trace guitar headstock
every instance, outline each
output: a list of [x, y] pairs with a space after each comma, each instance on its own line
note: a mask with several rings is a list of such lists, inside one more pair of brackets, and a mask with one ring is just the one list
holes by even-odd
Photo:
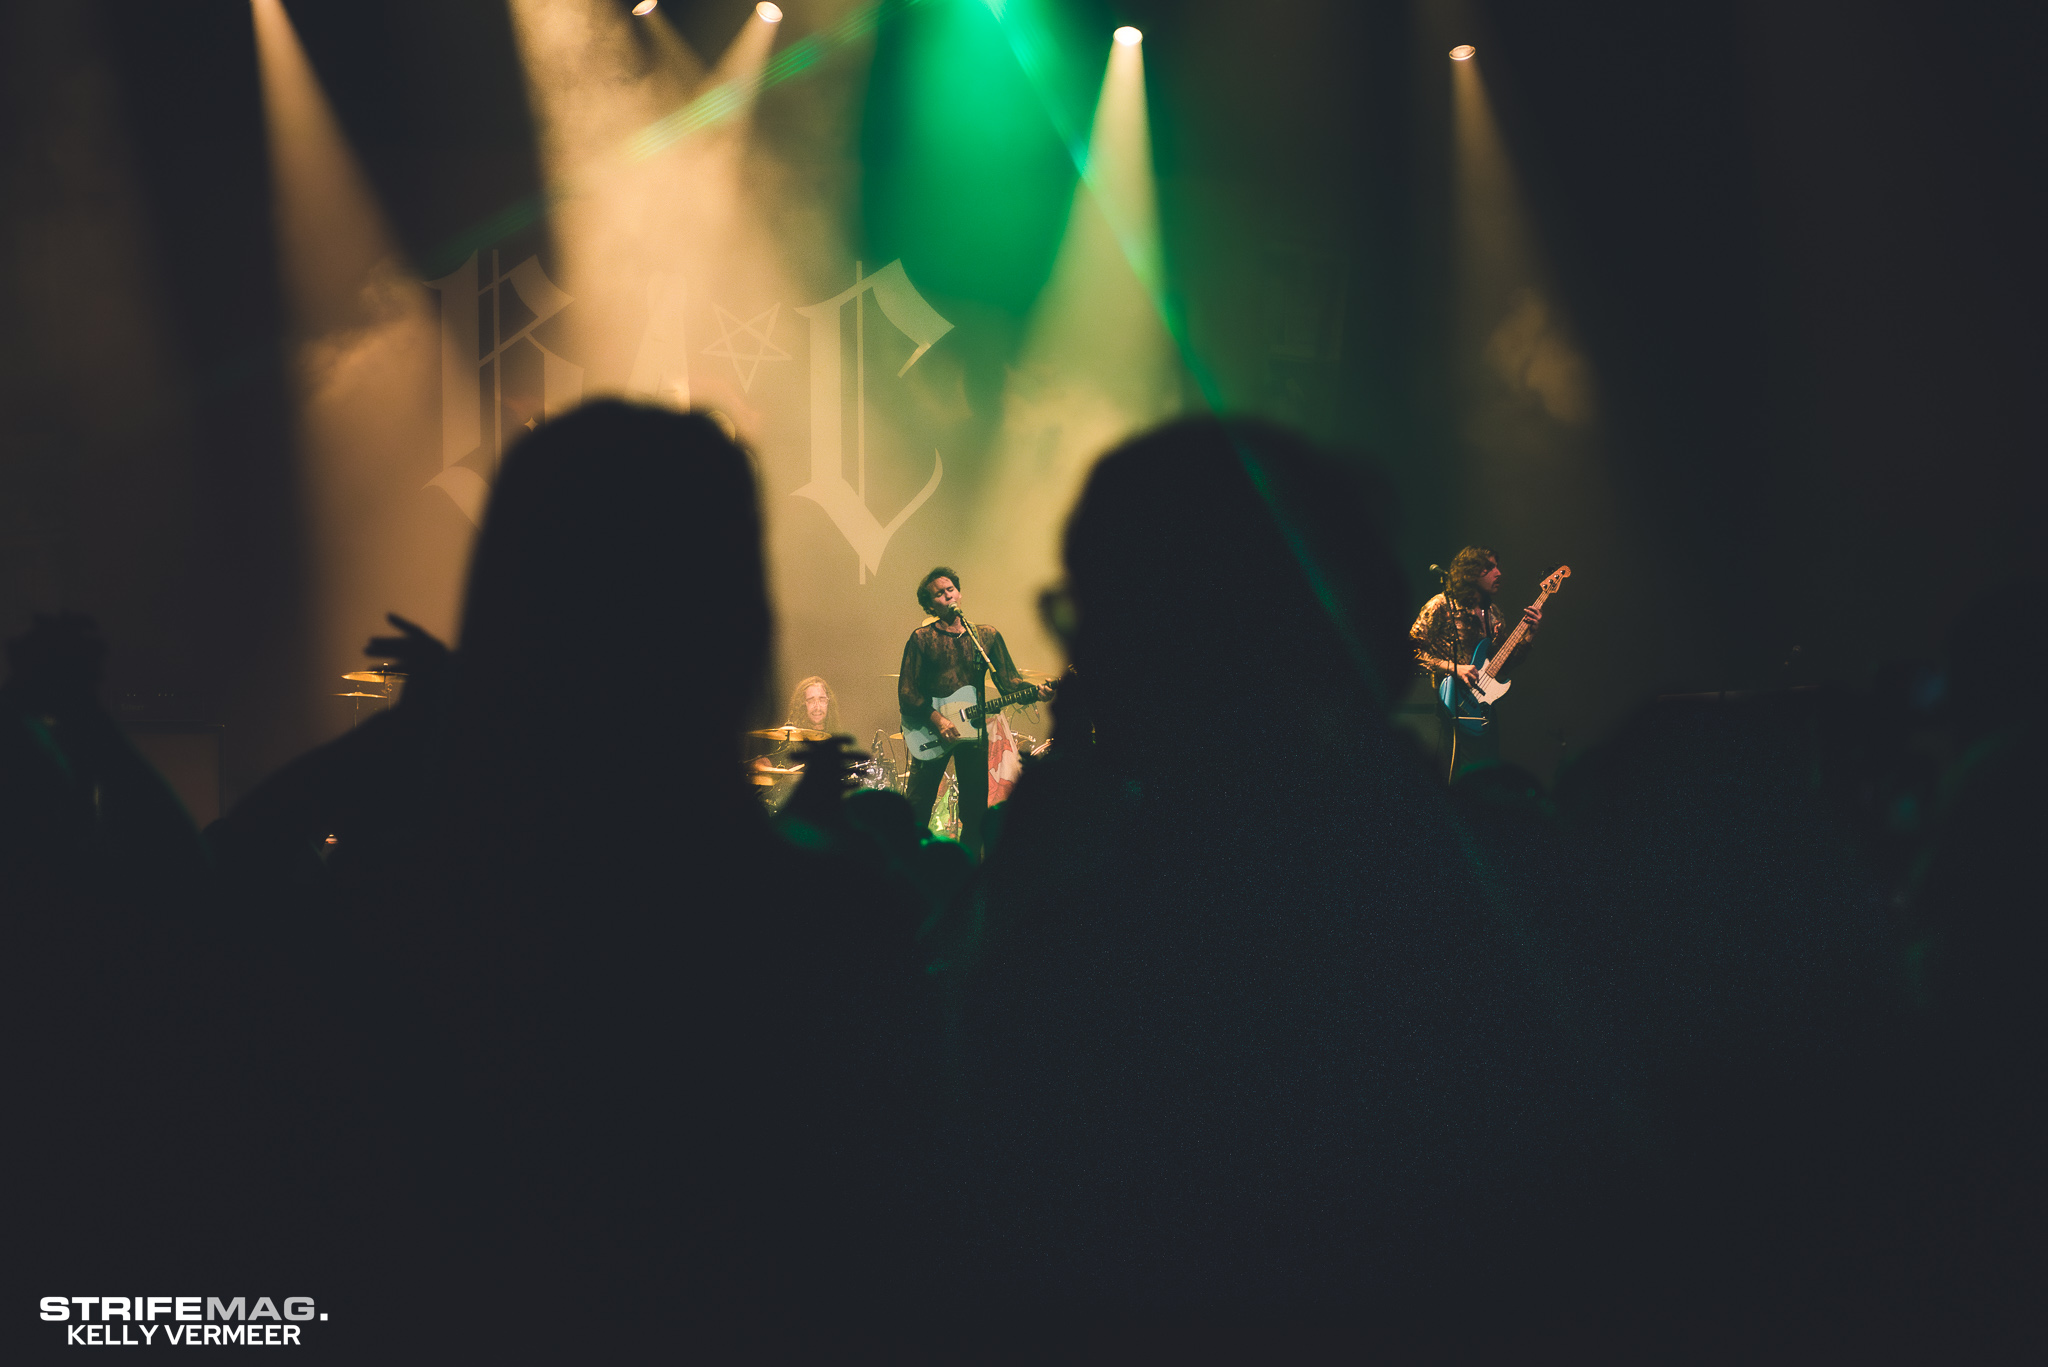
[[1561, 565], [1541, 581], [1541, 590], [1547, 594], [1553, 594], [1558, 591], [1563, 581], [1571, 576], [1569, 565]]

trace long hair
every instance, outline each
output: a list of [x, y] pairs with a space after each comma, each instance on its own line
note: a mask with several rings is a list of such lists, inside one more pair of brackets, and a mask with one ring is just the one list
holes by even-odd
[[1451, 602], [1467, 607], [1484, 606], [1490, 603], [1492, 597], [1479, 588], [1479, 581], [1487, 571], [1489, 564], [1496, 561], [1495, 553], [1491, 549], [1479, 546], [1467, 546], [1458, 553], [1451, 563], [1446, 592]]
[[754, 479], [745, 453], [704, 417], [604, 400], [543, 425], [507, 454], [472, 561], [453, 691], [448, 761], [452, 795], [471, 823], [505, 832], [563, 821], [656, 820], [675, 802], [730, 787], [741, 795], [738, 735], [765, 682], [771, 628]]
[[790, 696], [786, 716], [787, 725], [811, 727], [806, 704], [806, 694], [813, 687], [823, 687], [827, 701], [827, 713], [821, 728], [836, 735], [844, 732], [835, 692], [823, 676], [809, 676], [796, 684]]

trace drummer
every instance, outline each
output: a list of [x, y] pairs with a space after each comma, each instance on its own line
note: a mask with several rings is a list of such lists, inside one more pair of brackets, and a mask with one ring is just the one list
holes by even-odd
[[835, 734], [845, 733], [835, 694], [823, 676], [811, 676], [799, 681], [790, 697], [786, 720], [788, 725]]
[[784, 726], [751, 733], [756, 736], [776, 742], [768, 754], [760, 755], [749, 762], [750, 777], [764, 803], [772, 810], [778, 809], [788, 796], [804, 767], [789, 753], [797, 742], [821, 739], [842, 730], [835, 695], [823, 676], [811, 676], [797, 683], [790, 697]]

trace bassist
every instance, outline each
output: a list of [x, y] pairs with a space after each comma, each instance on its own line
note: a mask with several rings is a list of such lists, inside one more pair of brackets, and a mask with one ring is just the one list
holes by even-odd
[[[1427, 601], [1410, 630], [1416, 661], [1436, 685], [1449, 675], [1470, 689], [1478, 671], [1470, 662], [1475, 647], [1483, 637], [1497, 649], [1509, 634], [1509, 626], [1493, 599], [1502, 575], [1495, 554], [1488, 548], [1468, 545], [1453, 559], [1446, 580], [1446, 590]], [[1498, 758], [1498, 739], [1491, 724], [1478, 736], [1462, 735], [1446, 714], [1446, 772], [1449, 777], [1474, 764]], [[1522, 645], [1510, 662], [1517, 662], [1534, 638], [1542, 616], [1540, 607], [1530, 606], [1522, 614], [1526, 628]]]
[[[912, 632], [905, 646], [899, 676], [899, 707], [906, 725], [929, 725], [949, 741], [962, 734], [952, 721], [933, 709], [931, 701], [972, 685], [987, 699], [986, 676], [992, 665], [998, 690], [1006, 694], [1027, 686], [1013, 663], [1000, 632], [991, 626], [968, 623], [960, 609], [961, 590], [958, 573], [943, 565], [928, 572], [916, 589], [918, 605], [934, 618]], [[987, 806], [988, 756], [986, 734], [953, 747], [950, 755], [912, 760], [907, 793], [921, 826], [927, 823], [948, 761], [954, 763], [962, 841], [977, 857], [981, 853], [982, 825]], [[1040, 687], [1039, 695], [1049, 697], [1050, 690]]]

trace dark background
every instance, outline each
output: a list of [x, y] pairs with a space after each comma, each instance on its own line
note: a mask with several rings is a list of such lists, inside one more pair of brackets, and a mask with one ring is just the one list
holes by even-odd
[[[1506, 731], [1509, 755], [1537, 767], [1598, 739], [1632, 700], [1672, 691], [1866, 681], [1882, 661], [1933, 656], [1949, 617], [1971, 595], [2011, 587], [2023, 631], [2041, 422], [2042, 144], [2048, 18], [2039, 7], [1806, 0], [1653, 8], [1594, 0], [1454, 6], [1288, 0], [1258, 7], [1206, 2], [1064, 5], [1063, 29], [1096, 44], [1119, 21], [1143, 27], [1170, 276], [1193, 342], [1234, 410], [1274, 414], [1379, 462], [1402, 497], [1402, 556], [1415, 572], [1473, 540], [1496, 546], [1516, 604], [1556, 559], [1575, 566]], [[345, 720], [296, 684], [304, 591], [256, 59], [245, 0], [107, 0], [6, 10], [1, 145], [0, 627], [61, 605], [97, 615], [115, 646], [113, 692], [152, 715], [226, 723], [229, 795]], [[1445, 31], [1479, 45], [1490, 95], [1602, 399], [1599, 465], [1626, 533], [1571, 546], [1475, 524], [1473, 487], [1493, 475], [1462, 440], [1448, 326]], [[302, 0], [287, 8], [414, 259], [538, 188], [521, 76], [503, 8], [487, 0]], [[976, 325], [967, 390], [979, 405], [1000, 392], [1002, 363], [1056, 248], [1070, 172], [1051, 136], [1035, 152], [1052, 210], [1006, 229], [923, 285], [945, 316]], [[890, 55], [913, 11], [834, 61], [872, 62], [863, 202], [845, 207], [872, 262], [903, 252], [934, 222], [971, 230], [973, 213], [940, 214], [888, 160]], [[663, 11], [708, 56], [737, 29], [746, 5], [669, 0]], [[1071, 79], [1079, 109], [1099, 75], [1099, 50], [1080, 47]], [[784, 45], [822, 22], [791, 3]]]

